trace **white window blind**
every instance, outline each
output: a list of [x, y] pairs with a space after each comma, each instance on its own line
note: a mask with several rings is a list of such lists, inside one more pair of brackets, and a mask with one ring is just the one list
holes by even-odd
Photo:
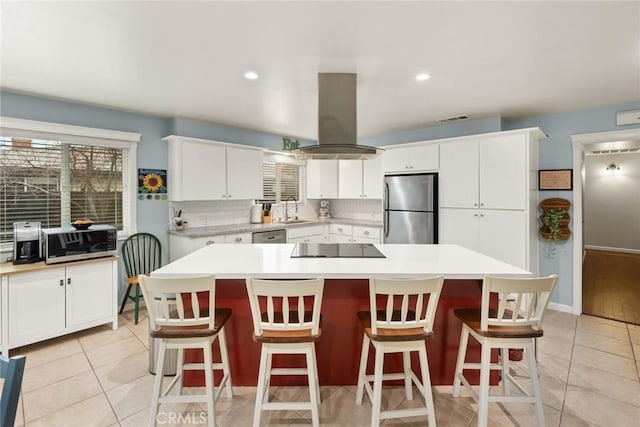
[[123, 162], [127, 150], [102, 146], [71, 144], [66, 142], [13, 137], [0, 137], [0, 243], [12, 242], [13, 236], [13, 223], [20, 221], [40, 221], [43, 227], [53, 227], [66, 226], [74, 219], [88, 218], [97, 223], [115, 225], [119, 230], [123, 230]]
[[263, 198], [259, 202], [270, 202], [275, 203], [287, 201], [287, 199], [299, 201], [301, 197], [300, 195], [301, 177], [301, 165], [295, 164], [283, 163], [275, 161], [265, 160], [263, 163]]

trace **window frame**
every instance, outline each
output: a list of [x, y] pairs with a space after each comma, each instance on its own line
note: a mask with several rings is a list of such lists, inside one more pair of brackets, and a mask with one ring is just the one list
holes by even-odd
[[[263, 172], [264, 170], [264, 164], [269, 162], [274, 163], [284, 163], [299, 166], [299, 177], [298, 181], [299, 189], [298, 188], [299, 199], [297, 203], [302, 205], [306, 204], [306, 161], [298, 160], [293, 158], [292, 154], [275, 151], [265, 151], [263, 158]], [[278, 202], [274, 202], [274, 206], [284, 206], [286, 201], [282, 200]], [[257, 200], [261, 201], [262, 199]]]
[[[137, 231], [137, 200], [136, 196], [137, 182], [137, 145], [141, 137], [141, 133], [136, 133], [47, 122], [0, 116], [0, 135], [10, 137], [20, 137], [36, 139], [51, 140], [74, 144], [112, 148], [119, 148], [123, 150], [122, 160], [123, 210], [123, 230], [118, 232], [118, 238], [123, 239]], [[0, 244], [0, 251], [9, 250], [14, 244]]]

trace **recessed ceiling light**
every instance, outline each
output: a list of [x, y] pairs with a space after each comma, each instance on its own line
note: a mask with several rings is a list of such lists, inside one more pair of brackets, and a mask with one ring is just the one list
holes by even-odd
[[426, 73], [419, 73], [421, 74], [417, 74], [415, 78], [417, 82], [418, 81], [424, 81], [429, 79], [430, 77], [430, 75]]
[[247, 71], [246, 73], [245, 71], [244, 77], [249, 80], [255, 80], [259, 77], [257, 73], [253, 71]]

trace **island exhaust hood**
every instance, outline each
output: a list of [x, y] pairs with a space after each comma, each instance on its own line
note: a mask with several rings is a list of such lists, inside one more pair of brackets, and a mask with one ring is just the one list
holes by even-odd
[[373, 158], [382, 153], [382, 149], [357, 144], [357, 75], [352, 73], [318, 73], [318, 144], [299, 148], [292, 152], [297, 159], [329, 159], [364, 160]]

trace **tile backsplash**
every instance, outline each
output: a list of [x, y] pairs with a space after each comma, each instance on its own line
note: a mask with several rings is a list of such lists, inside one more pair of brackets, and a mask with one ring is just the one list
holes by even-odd
[[[250, 222], [250, 210], [253, 203], [251, 200], [237, 200], [233, 201], [205, 201], [171, 202], [169, 206], [171, 218], [173, 213], [182, 210], [181, 218], [187, 220], [190, 228], [234, 224], [242, 224]], [[381, 200], [329, 200], [331, 217], [365, 220], [382, 221], [382, 207]], [[298, 203], [298, 213], [295, 212], [295, 203], [289, 202], [289, 217], [297, 216], [301, 218], [318, 218], [319, 200], [307, 200], [307, 203]], [[273, 206], [273, 219], [284, 218], [284, 204]]]

